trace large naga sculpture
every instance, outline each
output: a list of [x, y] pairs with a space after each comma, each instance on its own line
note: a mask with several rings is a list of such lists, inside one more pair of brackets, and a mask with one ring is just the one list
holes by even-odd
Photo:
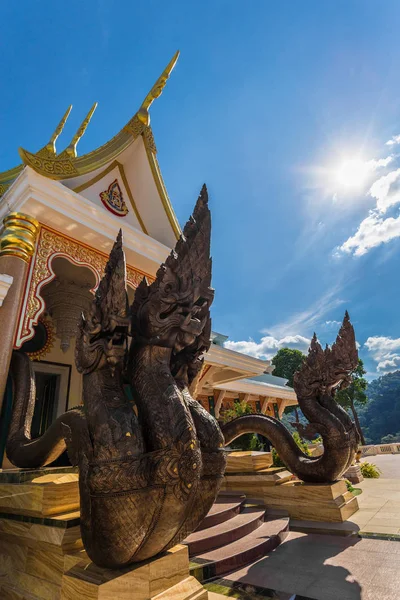
[[280, 421], [265, 415], [248, 415], [235, 419], [222, 427], [226, 445], [244, 433], [259, 433], [269, 439], [290, 471], [303, 481], [315, 483], [330, 483], [338, 479], [352, 463], [359, 444], [359, 435], [354, 424], [345, 410], [336, 403], [335, 398], [336, 389], [349, 385], [349, 375], [357, 367], [358, 357], [354, 332], [347, 311], [336, 341], [331, 347], [322, 348], [314, 334], [307, 357], [299, 371], [295, 374], [294, 385], [299, 405], [310, 424], [306, 427], [299, 426], [300, 433], [305, 433], [309, 437], [319, 433], [323, 438], [324, 453], [318, 457], [311, 457], [302, 452], [287, 429]]
[[[90, 313], [80, 323], [76, 347], [76, 366], [83, 375], [83, 410], [74, 409], [59, 417], [40, 439], [30, 440], [30, 428], [35, 398], [33, 380], [28, 358], [16, 352], [12, 364], [14, 387], [14, 409], [7, 450], [10, 460], [19, 467], [36, 467], [50, 464], [66, 447], [71, 461], [79, 467], [82, 539], [88, 555], [99, 566], [117, 568], [152, 557], [181, 541], [198, 526], [213, 504], [225, 470], [225, 457], [223, 437], [215, 419], [191, 397], [188, 389], [202, 364], [201, 355], [209, 348], [211, 327], [209, 309], [212, 302], [210, 244], [211, 222], [206, 188], [203, 187], [193, 214], [175, 248], [158, 271], [155, 281], [150, 284], [144, 279], [137, 289], [132, 307], [128, 308], [125, 275], [125, 261], [120, 233], [113, 248]], [[123, 389], [124, 377], [130, 380], [136, 407], [127, 399]]]
[[[322, 457], [314, 458], [303, 455], [288, 431], [280, 421], [264, 415], [248, 415], [231, 421], [220, 428], [216, 420], [191, 396], [189, 389], [202, 367], [202, 356], [209, 347], [211, 330], [210, 307], [212, 302], [210, 245], [211, 223], [206, 187], [203, 187], [193, 214], [175, 248], [158, 270], [155, 281], [149, 284], [145, 278], [137, 288], [132, 306], [128, 306], [122, 235], [118, 235], [89, 314], [82, 317], [77, 333], [76, 366], [83, 376], [83, 405], [60, 416], [40, 438], [32, 439], [30, 433], [35, 401], [34, 379], [29, 358], [21, 352], [14, 352], [11, 366], [14, 402], [12, 419], [7, 446], [8, 457], [16, 466], [33, 468], [51, 464], [66, 448], [72, 464], [79, 466], [82, 539], [88, 555], [99, 566], [117, 568], [155, 556], [181, 541], [198, 526], [213, 504], [225, 470], [225, 444], [247, 432], [261, 433], [270, 440], [289, 469], [306, 482], [331, 482], [341, 475], [353, 459], [358, 443], [358, 434], [349, 417], [334, 401], [336, 386], [344, 385], [358, 361], [354, 335], [347, 313], [335, 344], [323, 350], [314, 336], [306, 362], [295, 378], [295, 387], [301, 409], [310, 422], [309, 428], [322, 434], [325, 449]], [[131, 386], [135, 403], [129, 401], [124, 391], [126, 382]]]

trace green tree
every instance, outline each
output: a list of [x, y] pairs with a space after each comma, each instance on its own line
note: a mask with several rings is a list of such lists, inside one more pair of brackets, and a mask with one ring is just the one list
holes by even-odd
[[400, 432], [395, 433], [397, 434], [389, 434], [381, 438], [381, 442], [382, 444], [386, 444], [399, 443], [400, 441]]
[[368, 397], [366, 393], [368, 383], [364, 376], [366, 372], [364, 368], [363, 361], [359, 358], [357, 367], [353, 371], [350, 376], [351, 382], [347, 388], [339, 389], [335, 396], [336, 401], [346, 410], [350, 409], [353, 415], [354, 420], [361, 439], [361, 444], [365, 446], [365, 440], [357, 412], [357, 407], [365, 406], [368, 402]]
[[[274, 368], [272, 375], [285, 378], [288, 380], [287, 386], [293, 387], [293, 381], [294, 375], [300, 368], [305, 359], [305, 355], [300, 351], [296, 349], [281, 348], [277, 353], [272, 360], [272, 364]], [[300, 421], [298, 407], [297, 405], [286, 408], [286, 413], [294, 412], [297, 424]]]

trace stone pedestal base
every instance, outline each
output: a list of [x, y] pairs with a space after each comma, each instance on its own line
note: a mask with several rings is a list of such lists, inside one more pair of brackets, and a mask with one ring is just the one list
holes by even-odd
[[252, 472], [257, 471], [271, 467], [273, 461], [272, 457], [272, 453], [268, 452], [246, 451], [235, 451], [228, 454], [227, 460], [226, 473], [231, 473]]
[[[268, 508], [280, 509], [285, 511], [292, 517], [296, 519], [318, 521], [341, 522], [346, 520], [359, 509], [357, 498], [352, 493], [347, 491], [346, 481], [341, 480], [331, 484], [309, 484], [296, 481], [276, 482], [271, 484], [271, 478], [261, 471], [250, 474], [226, 475], [222, 489], [244, 493], [251, 499], [258, 499], [264, 502]], [[286, 472], [281, 472], [282, 477]]]
[[119, 600], [205, 600], [209, 597], [202, 585], [193, 577], [189, 575], [189, 568], [188, 551], [186, 546], [178, 545], [160, 557], [143, 562], [123, 570], [114, 571], [100, 568], [93, 564], [82, 561], [63, 574], [61, 588], [61, 600]]
[[78, 481], [79, 477], [76, 469], [65, 467], [24, 471], [14, 469], [0, 473], [0, 513], [11, 513], [19, 515], [29, 515], [35, 517], [44, 517], [72, 512], [79, 510], [79, 492]]
[[344, 473], [343, 473], [342, 477], [349, 480], [352, 484], [356, 484], [362, 482], [364, 478], [361, 472], [360, 466], [357, 464], [349, 467], [349, 469]]
[[114, 571], [100, 568], [93, 564], [84, 551], [80, 533], [80, 519], [79, 510], [71, 510], [79, 505], [77, 475], [61, 469], [52, 470], [47, 473], [39, 472], [39, 477], [34, 477], [35, 472], [18, 471], [0, 473], [0, 600], [204, 600], [208, 598], [207, 592], [197, 580], [189, 575], [188, 548], [179, 544], [159, 557], [133, 565], [128, 568]]
[[222, 483], [221, 491], [226, 491], [241, 492], [248, 496], [261, 498], [260, 494], [264, 493], [264, 488], [279, 485], [288, 482], [293, 479], [293, 475], [283, 467], [272, 468], [264, 469], [264, 470], [248, 472], [245, 471], [232, 473], [226, 472]]

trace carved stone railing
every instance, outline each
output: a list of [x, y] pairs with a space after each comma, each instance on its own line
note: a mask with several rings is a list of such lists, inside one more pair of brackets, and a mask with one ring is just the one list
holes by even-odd
[[368, 456], [372, 456], [380, 454], [400, 454], [400, 443], [394, 443], [390, 444], [383, 444], [371, 445], [359, 446], [362, 453], [362, 457]]

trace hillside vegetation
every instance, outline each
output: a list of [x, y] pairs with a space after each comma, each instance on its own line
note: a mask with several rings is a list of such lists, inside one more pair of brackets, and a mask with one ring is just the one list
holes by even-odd
[[359, 412], [360, 423], [367, 443], [388, 443], [400, 440], [400, 370], [387, 374], [371, 382], [368, 386], [367, 393], [369, 401], [365, 407], [360, 407]]

